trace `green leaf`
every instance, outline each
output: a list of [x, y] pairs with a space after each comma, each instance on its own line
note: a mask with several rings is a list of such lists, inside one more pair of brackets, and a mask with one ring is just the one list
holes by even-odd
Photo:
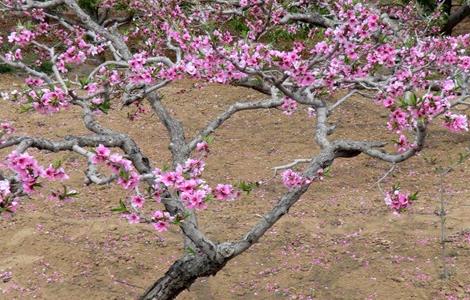
[[87, 85], [88, 85], [90, 81], [89, 80], [87, 77], [81, 77], [83, 78], [79, 78], [79, 82], [81, 86], [81, 88], [83, 88]]
[[206, 196], [204, 200], [206, 202], [210, 202], [214, 200], [214, 198], [212, 194], [210, 194]]
[[32, 187], [34, 188], [38, 187], [38, 188], [42, 187], [42, 184], [37, 182], [33, 184]]
[[33, 107], [32, 103], [25, 103], [27, 104], [22, 104], [19, 108], [19, 113], [23, 113], [31, 111], [33, 108]]
[[98, 104], [98, 109], [102, 111], [103, 113], [108, 114], [109, 111], [111, 107], [111, 104], [109, 99], [106, 100], [102, 103], [99, 105]]
[[409, 199], [412, 201], [416, 201], [417, 200], [417, 196], [419, 192], [418, 191], [414, 193], [415, 194], [410, 195]]
[[469, 158], [470, 154], [470, 153], [459, 153], [459, 159], [458, 163], [462, 163], [467, 159]]
[[185, 249], [188, 254], [192, 255], [196, 255], [196, 253], [194, 249], [190, 247], [188, 247]]
[[58, 169], [60, 168], [62, 164], [62, 160], [58, 159], [59, 160], [54, 160], [52, 164], [52, 166], [54, 169]]
[[48, 61], [44, 61], [38, 68], [38, 71], [45, 72], [43, 73], [49, 74], [53, 72], [53, 68], [52, 70], [53, 65], [52, 62]]
[[111, 209], [111, 211], [116, 212], [126, 213], [129, 212], [129, 211], [126, 206], [122, 199], [121, 199], [119, 203], [120, 206], [116, 208]]
[[406, 103], [410, 106], [411, 106], [415, 107], [418, 101], [416, 95], [414, 93], [410, 92], [409, 91], [406, 95]]
[[257, 182], [250, 182], [240, 181], [236, 186], [241, 190], [247, 193], [248, 196], [255, 188], [259, 187], [260, 184]]
[[323, 172], [323, 176], [326, 177], [331, 177], [331, 172], [332, 166], [329, 166], [325, 168]]
[[455, 82], [458, 88], [460, 88], [464, 87], [464, 83], [463, 78], [459, 77], [458, 76], [455, 80]]
[[128, 181], [130, 177], [129, 173], [123, 168], [121, 168], [119, 174], [119, 176], [125, 180], [126, 181]]
[[212, 144], [214, 140], [214, 137], [212, 136], [206, 136], [203, 138], [203, 142], [204, 141], [208, 144]]

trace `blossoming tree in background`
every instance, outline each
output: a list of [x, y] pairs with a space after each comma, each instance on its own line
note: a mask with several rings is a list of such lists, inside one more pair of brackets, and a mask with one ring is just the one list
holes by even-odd
[[[17, 210], [22, 198], [35, 192], [43, 181], [67, 180], [65, 170], [57, 162], [43, 167], [28, 152], [29, 148], [52, 152], [73, 151], [83, 156], [87, 182], [100, 185], [114, 183], [120, 185], [129, 195], [116, 211], [123, 213], [130, 223], [147, 223], [161, 233], [171, 226], [180, 226], [186, 248], [196, 250], [182, 255], [159, 280], [149, 287], [142, 299], [172, 299], [200, 277], [214, 275], [228, 262], [252, 246], [285, 214], [337, 158], [350, 158], [362, 154], [394, 164], [405, 161], [423, 149], [429, 124], [435, 119], [452, 132], [468, 131], [467, 116], [455, 112], [455, 107], [469, 105], [470, 35], [444, 37], [439, 34], [441, 14], [423, 15], [413, 6], [381, 6], [370, 1], [337, 1], [219, 0], [191, 1], [173, 0], [155, 1], [121, 0], [88, 1], [62, 0], [35, 1], [2, 0], [0, 8], [4, 17], [18, 20], [18, 25], [0, 35], [0, 63], [22, 70], [26, 75], [24, 89], [9, 96], [24, 109], [43, 114], [59, 113], [71, 105], [82, 108], [83, 123], [91, 134], [82, 136], [68, 136], [61, 140], [48, 140], [40, 137], [16, 135], [8, 122], [3, 122], [0, 149], [12, 148], [2, 167], [0, 186], [0, 212], [7, 215]], [[223, 183], [210, 187], [203, 178], [205, 156], [210, 155], [209, 136], [235, 114], [245, 110], [278, 108], [290, 116], [302, 107], [316, 120], [312, 136], [321, 149], [310, 157], [275, 168], [283, 171], [280, 177], [287, 191], [263, 218], [238, 240], [218, 243], [207, 237], [197, 223], [197, 214], [207, 208], [211, 199], [234, 202], [241, 192], [254, 188], [252, 184], [245, 183], [238, 186]], [[230, 106], [192, 137], [186, 136], [184, 128], [161, 101], [160, 89], [182, 78], [242, 86], [259, 91], [267, 99], [254, 101], [240, 101]], [[105, 113], [116, 105], [135, 105], [141, 112], [146, 101], [166, 128], [170, 138], [171, 168], [154, 165], [127, 134], [106, 128], [96, 120], [97, 112]], [[353, 94], [368, 98], [390, 114], [386, 125], [397, 148], [393, 153], [383, 149], [388, 142], [334, 138], [335, 125], [330, 118], [343, 103], [351, 101]], [[384, 195], [386, 204], [396, 212], [404, 211], [417, 196], [394, 187]], [[87, 74], [78, 74], [73, 70], [84, 63], [93, 67]], [[304, 165], [303, 171], [293, 171], [291, 167]], [[344, 92], [344, 97], [337, 99], [331, 95]], [[76, 193], [65, 190], [62, 198]]]

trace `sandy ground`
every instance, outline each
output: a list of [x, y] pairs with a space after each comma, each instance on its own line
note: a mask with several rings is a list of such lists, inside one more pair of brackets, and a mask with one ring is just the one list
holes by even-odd
[[[384, 205], [383, 196], [375, 183], [391, 166], [364, 156], [335, 161], [330, 177], [314, 185], [279, 223], [257, 244], [245, 253], [231, 261], [217, 276], [198, 280], [179, 300], [243, 299], [418, 299], [470, 299], [470, 189], [467, 182], [470, 174], [469, 161], [442, 179], [448, 212], [447, 221], [448, 242], [445, 261], [451, 273], [450, 279], [441, 279], [443, 261], [439, 243], [440, 221], [435, 212], [439, 206], [439, 187], [442, 180], [433, 170], [438, 166], [449, 166], [469, 145], [470, 133], [455, 135], [438, 126], [432, 126], [424, 152], [399, 166], [382, 184], [385, 189], [398, 182], [404, 189], [420, 192], [418, 202], [405, 214], [394, 216]], [[62, 159], [71, 178], [66, 185], [80, 191], [80, 196], [72, 202], [63, 203], [47, 200], [51, 188], [45, 188], [31, 199], [27, 199], [13, 218], [0, 221], [0, 299], [135, 299], [153, 281], [157, 279], [182, 252], [181, 237], [175, 225], [169, 232], [160, 235], [146, 225], [131, 225], [111, 211], [126, 194], [118, 187], [84, 186], [81, 158], [72, 153], [38, 154], [41, 162], [48, 163], [55, 159]], [[210, 238], [221, 241], [238, 238], [259, 219], [258, 215], [268, 210], [285, 190], [277, 178], [273, 179], [272, 167], [291, 162], [295, 158], [310, 158], [319, 151], [312, 138], [313, 121], [302, 110], [289, 118], [276, 110], [239, 113], [217, 131], [205, 174], [208, 182], [267, 181], [250, 195], [232, 203], [213, 203], [199, 217], [201, 226]], [[212, 85], [200, 89], [194, 88], [193, 82], [183, 81], [164, 89], [165, 101], [187, 128], [186, 136], [191, 136], [211, 118], [230, 104], [241, 99], [258, 99], [259, 95], [245, 89]], [[168, 139], [163, 127], [150, 112], [136, 121], [129, 121], [126, 117], [133, 109], [120, 110], [117, 105], [110, 115], [100, 119], [103, 124], [132, 136], [157, 166], [162, 167], [169, 160]], [[18, 133], [60, 139], [66, 135], [87, 133], [80, 121], [80, 112], [75, 109], [49, 117], [33, 113], [18, 114], [18, 107], [3, 101], [0, 105], [0, 120], [13, 121]], [[335, 114], [338, 129], [332, 137], [391, 141], [385, 129], [386, 117], [376, 105], [354, 97]], [[17, 87], [22, 80], [15, 75], [0, 75], [0, 91]], [[469, 20], [455, 31], [464, 34], [470, 27]], [[0, 151], [0, 157], [6, 156], [8, 152]], [[11, 272], [12, 276], [1, 277], [6, 272]]]
[[[450, 134], [440, 126], [433, 126], [425, 149], [421, 154], [398, 166], [395, 172], [382, 183], [386, 189], [398, 181], [405, 190], [420, 191], [419, 200], [410, 211], [395, 217], [383, 203], [383, 197], [375, 183], [391, 166], [362, 155], [352, 159], [340, 159], [335, 162], [330, 177], [312, 187], [282, 220], [255, 246], [232, 261], [215, 277], [200, 279], [178, 299], [347, 299], [470, 299], [470, 191], [467, 180], [470, 174], [469, 163], [465, 164], [443, 179], [449, 212], [447, 223], [449, 238], [446, 262], [452, 274], [449, 280], [441, 279], [442, 262], [439, 241], [439, 217], [434, 213], [439, 204], [439, 177], [433, 171], [437, 165], [446, 166], [469, 146], [470, 134]], [[32, 199], [25, 200], [20, 210], [12, 219], [0, 221], [0, 272], [12, 272], [12, 279], [0, 281], [0, 299], [134, 299], [181, 254], [181, 238], [176, 227], [161, 236], [146, 225], [131, 225], [110, 211], [125, 194], [119, 187], [83, 186], [82, 159], [72, 153], [38, 155], [44, 163], [61, 158], [72, 178], [66, 184], [80, 191], [80, 196], [72, 202], [60, 203], [46, 199], [50, 189], [46, 187]], [[319, 151], [312, 139], [313, 121], [302, 110], [290, 118], [277, 110], [238, 113], [217, 132], [205, 174], [208, 182], [267, 181], [273, 177], [272, 167], [290, 162], [294, 159], [312, 157]], [[208, 210], [199, 215], [201, 226], [210, 237], [220, 241], [238, 238], [259, 219], [257, 215], [267, 211], [285, 190], [276, 178], [234, 203], [212, 203]], [[188, 129], [187, 136], [191, 136], [211, 118], [238, 99], [255, 99], [261, 96], [245, 89], [212, 85], [197, 90], [192, 82], [184, 81], [165, 88], [165, 102]], [[115, 108], [107, 118], [100, 118], [103, 124], [131, 135], [141, 146], [144, 152], [160, 167], [168, 162], [167, 137], [163, 127], [150, 112], [136, 121], [130, 121], [125, 117], [132, 110]], [[75, 109], [49, 117], [33, 113], [16, 114], [17, 107], [1, 101], [0, 119], [12, 121], [20, 134], [31, 134], [57, 139], [69, 134], [86, 133], [80, 122], [80, 112]], [[372, 140], [391, 140], [384, 127], [386, 119], [377, 106], [355, 97], [336, 113], [338, 129], [332, 138], [349, 137]], [[1, 75], [0, 90], [17, 85], [20, 80], [12, 75]]]

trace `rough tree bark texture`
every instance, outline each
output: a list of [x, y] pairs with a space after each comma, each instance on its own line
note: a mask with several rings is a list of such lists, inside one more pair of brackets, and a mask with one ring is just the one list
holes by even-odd
[[197, 278], [202, 277], [213, 276], [224, 267], [228, 259], [221, 262], [217, 262], [209, 258], [205, 255], [190, 255], [188, 254], [176, 261], [169, 269], [163, 277], [162, 277], [150, 287], [140, 299], [143, 300], [149, 300], [153, 299], [164, 300], [173, 299], [184, 290], [189, 288], [191, 285]]
[[450, 13], [448, 14], [449, 16], [447, 21], [444, 25], [441, 30], [444, 34], [450, 35], [455, 27], [467, 17], [470, 16], [470, 4], [465, 4], [467, 5], [463, 5], [457, 9], [454, 13]]

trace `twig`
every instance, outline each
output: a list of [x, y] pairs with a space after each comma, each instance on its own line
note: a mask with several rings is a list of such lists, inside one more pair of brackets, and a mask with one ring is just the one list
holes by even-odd
[[390, 169], [375, 183], [378, 187], [382, 194], [383, 193], [385, 192], [383, 190], [380, 183], [391, 174], [395, 170], [396, 166], [395, 162], [394, 164], [393, 162], [392, 165]]
[[279, 166], [273, 168], [274, 172], [274, 176], [276, 176], [278, 171], [294, 167], [295, 166], [302, 163], [310, 163], [311, 161], [311, 159], [297, 159], [292, 162], [288, 164]]

